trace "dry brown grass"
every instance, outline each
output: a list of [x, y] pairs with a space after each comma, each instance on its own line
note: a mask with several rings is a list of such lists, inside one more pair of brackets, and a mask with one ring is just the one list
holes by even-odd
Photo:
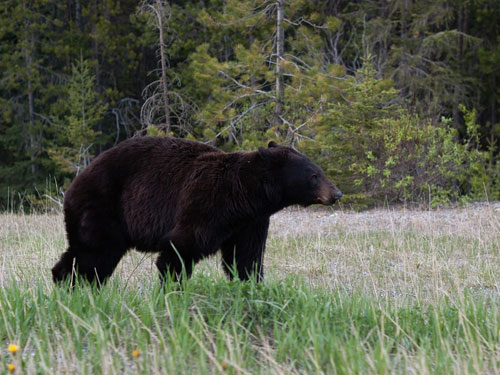
[[290, 273], [304, 276], [314, 284], [327, 288], [339, 288], [352, 292], [392, 297], [403, 301], [409, 299], [425, 300], [447, 296], [454, 296], [467, 290], [479, 293], [497, 293], [500, 286], [500, 203], [481, 204], [460, 208], [455, 208], [427, 211], [396, 209], [379, 209], [359, 213], [348, 211], [312, 211], [289, 209], [275, 216], [272, 224], [268, 255], [266, 261], [274, 273], [282, 277]]
[[[267, 278], [281, 279], [289, 275], [304, 277], [311, 283], [321, 287], [394, 298], [404, 301], [408, 299], [426, 300], [468, 291], [479, 293], [497, 293], [500, 287], [500, 203], [480, 203], [466, 207], [424, 211], [399, 209], [379, 209], [359, 213], [339, 210], [309, 210], [290, 208], [273, 216], [265, 261]], [[63, 220], [62, 215], [26, 215], [4, 214], [0, 216], [0, 285], [9, 277], [41, 279], [50, 284], [50, 269], [65, 247]], [[121, 262], [114, 276], [133, 287], [155, 276], [154, 256], [131, 251]], [[210, 258], [196, 267], [196, 272], [222, 274], [218, 258]]]
[[465, 207], [450, 208], [431, 210], [410, 210], [402, 208], [377, 209], [361, 212], [321, 209], [323, 210], [306, 210], [294, 207], [284, 210], [273, 217], [271, 230], [272, 234], [284, 237], [291, 236], [310, 235], [316, 233], [320, 233], [324, 235], [335, 235], [339, 232], [350, 233], [388, 231], [393, 233], [408, 232], [413, 232], [425, 235], [456, 235], [464, 237], [476, 238], [483, 237], [489, 239], [498, 235], [500, 230], [500, 201], [491, 203], [475, 203]]

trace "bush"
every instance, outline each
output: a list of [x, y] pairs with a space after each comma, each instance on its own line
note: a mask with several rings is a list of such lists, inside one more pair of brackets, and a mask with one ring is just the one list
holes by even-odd
[[480, 142], [479, 125], [476, 121], [476, 110], [468, 110], [462, 105], [459, 107], [464, 116], [465, 124], [471, 152], [475, 152], [475, 158], [473, 163], [471, 163], [471, 177], [468, 183], [468, 194], [474, 199], [500, 200], [500, 155], [497, 145], [490, 139], [487, 143], [487, 148], [482, 150], [479, 148]]
[[488, 173], [480, 170], [485, 158], [473, 145], [472, 138], [476, 136], [472, 127], [469, 133], [467, 142], [461, 143], [458, 139], [456, 130], [451, 127], [451, 120], [443, 118], [439, 124], [433, 124], [430, 120], [425, 121], [409, 114], [402, 103], [397, 103], [398, 93], [390, 80], [376, 79], [374, 70], [367, 64], [348, 81], [341, 101], [330, 103], [328, 110], [312, 126], [312, 140], [303, 142], [300, 147], [318, 161], [326, 172], [345, 194], [344, 202], [367, 204], [383, 201], [396, 202], [428, 202], [433, 206], [466, 199], [468, 194], [475, 192]]
[[459, 200], [466, 199], [466, 185], [472, 176], [471, 165], [477, 161], [477, 154], [468, 150], [467, 146], [458, 142], [455, 130], [449, 126], [449, 121], [445, 120], [438, 125], [427, 122], [421, 123], [418, 118], [406, 114], [397, 119], [386, 119], [382, 121], [383, 131], [377, 131], [372, 133], [370, 138], [374, 151], [367, 151], [365, 161], [358, 164], [355, 168], [361, 177], [355, 181], [371, 198], [392, 201], [407, 201], [418, 202], [427, 201], [433, 206]]

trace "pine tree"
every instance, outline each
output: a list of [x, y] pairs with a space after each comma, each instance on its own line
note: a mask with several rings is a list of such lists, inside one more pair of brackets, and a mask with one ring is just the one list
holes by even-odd
[[[0, 3], [0, 156], [0, 200], [4, 199], [7, 190], [16, 192], [33, 191], [38, 183], [44, 181], [53, 170], [44, 148], [50, 123], [45, 107], [58, 93], [58, 88], [53, 85], [57, 77], [52, 70], [46, 68], [49, 62], [54, 62], [53, 49], [49, 41], [55, 39], [55, 24], [59, 19], [58, 6], [53, 2], [40, 0], [26, 1], [5, 0]], [[50, 11], [54, 13], [53, 23], [48, 23], [45, 16]]]
[[[218, 144], [223, 140], [247, 148], [254, 147], [269, 138], [276, 138], [287, 143], [294, 143], [299, 140], [311, 119], [320, 112], [324, 101], [332, 98], [340, 80], [336, 74], [344, 75], [345, 71], [323, 61], [312, 46], [317, 46], [321, 41], [320, 33], [337, 26], [332, 17], [324, 17], [311, 13], [310, 3], [301, 1], [279, 2], [261, 1], [248, 1], [241, 2], [228, 1], [221, 11], [201, 12], [200, 19], [207, 28], [239, 30], [233, 33], [236, 42], [229, 53], [212, 53], [212, 46], [208, 44], [200, 46], [192, 56], [189, 69], [205, 96], [205, 102], [201, 106], [198, 118], [201, 124], [203, 137], [208, 140], [218, 139]], [[304, 93], [312, 94], [312, 98], [306, 99]], [[315, 22], [308, 20], [309, 13]], [[314, 91], [315, 86], [322, 88]]]
[[66, 97], [60, 101], [60, 115], [52, 117], [55, 131], [55, 140], [49, 151], [50, 156], [60, 167], [62, 171], [71, 172], [77, 174], [89, 165], [95, 153], [91, 151], [100, 141], [100, 132], [96, 131], [96, 126], [102, 119], [106, 106], [99, 97], [95, 87], [96, 83], [95, 77], [92, 73], [88, 62], [81, 57], [72, 67], [72, 75], [66, 86]]

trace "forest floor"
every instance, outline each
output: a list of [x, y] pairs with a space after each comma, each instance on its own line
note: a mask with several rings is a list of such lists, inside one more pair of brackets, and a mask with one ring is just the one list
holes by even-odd
[[[264, 284], [229, 282], [225, 279], [217, 256], [197, 264], [193, 277], [181, 287], [172, 282], [160, 289], [153, 256], [131, 251], [122, 261], [109, 283], [100, 290], [80, 284], [71, 293], [62, 288], [53, 288], [49, 270], [65, 247], [63, 216], [0, 214], [0, 373], [7, 373], [9, 364], [15, 367], [10, 373], [27, 374], [297, 374], [427, 374], [469, 374], [500, 373], [500, 202], [491, 202], [438, 210], [377, 209], [359, 213], [335, 209], [308, 209], [290, 208], [273, 216], [265, 256], [265, 280]], [[20, 345], [18, 353], [9, 352], [8, 344]]]

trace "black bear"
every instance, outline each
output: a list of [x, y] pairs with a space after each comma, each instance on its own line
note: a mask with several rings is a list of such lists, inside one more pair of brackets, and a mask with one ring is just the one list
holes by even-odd
[[331, 205], [342, 196], [340, 190], [326, 178], [322, 170], [307, 157], [291, 148], [270, 142], [267, 149], [260, 147], [256, 152], [238, 152], [226, 153], [203, 143], [167, 137], [140, 137], [130, 139], [102, 153], [74, 180], [65, 195], [64, 210], [66, 229], [69, 246], [52, 270], [53, 279], [57, 283], [75, 273], [90, 281], [104, 282], [111, 274], [126, 251], [134, 246], [138, 251], [160, 253], [156, 263], [162, 278], [169, 274], [178, 280], [183, 271], [189, 276], [195, 263], [206, 256], [222, 251], [223, 266], [229, 277], [235, 273], [230, 271], [234, 263], [239, 279], [247, 279], [252, 275], [259, 281], [263, 276], [263, 260], [270, 216], [285, 207], [295, 204], [306, 206], [316, 203]]

